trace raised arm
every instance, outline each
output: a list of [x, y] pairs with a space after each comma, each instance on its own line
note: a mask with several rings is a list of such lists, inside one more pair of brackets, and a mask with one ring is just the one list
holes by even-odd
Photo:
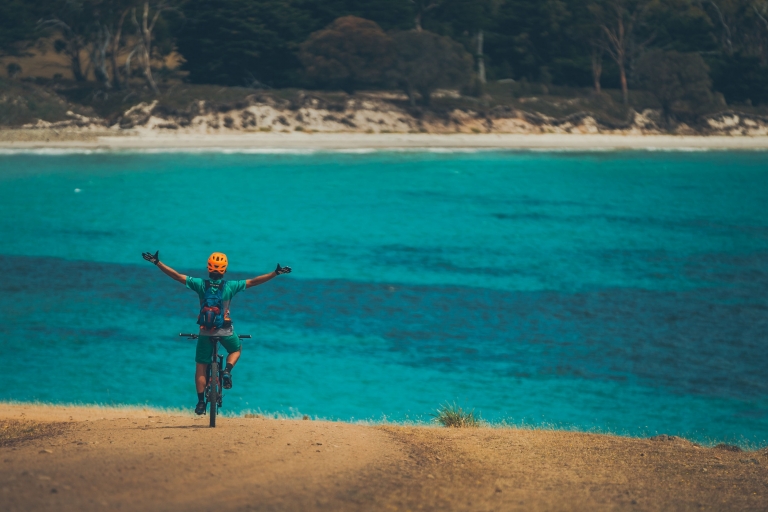
[[282, 274], [289, 273], [292, 271], [291, 267], [281, 267], [279, 263], [278, 263], [275, 271], [268, 274], [266, 274], [246, 280], [246, 288], [248, 288], [262, 284]]
[[154, 264], [164, 273], [173, 279], [183, 284], [186, 284], [187, 276], [181, 274], [176, 271], [163, 263], [159, 259], [159, 250], [154, 255], [150, 253], [143, 253], [142, 255], [144, 259]]

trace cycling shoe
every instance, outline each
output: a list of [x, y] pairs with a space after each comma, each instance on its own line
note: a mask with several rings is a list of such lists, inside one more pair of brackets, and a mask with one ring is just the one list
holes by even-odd
[[222, 373], [222, 385], [224, 389], [231, 389], [232, 387], [232, 380], [231, 373], [227, 371], [226, 371]]
[[203, 415], [206, 413], [207, 405], [204, 401], [199, 401], [195, 409], [195, 413], [198, 415]]

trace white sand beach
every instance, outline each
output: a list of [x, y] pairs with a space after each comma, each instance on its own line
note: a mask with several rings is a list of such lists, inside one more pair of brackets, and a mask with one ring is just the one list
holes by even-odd
[[392, 133], [388, 134], [279, 132], [267, 133], [165, 133], [154, 131], [114, 134], [107, 132], [36, 130], [7, 130], [0, 132], [0, 150], [36, 150], [47, 149], [70, 150], [177, 150], [185, 151], [206, 150], [250, 150], [256, 152], [318, 150], [343, 150], [354, 151], [377, 150], [416, 150], [421, 149], [448, 151], [491, 149], [506, 150], [546, 150], [585, 151], [618, 150], [768, 150], [768, 136], [708, 136], [569, 134], [453, 134]]

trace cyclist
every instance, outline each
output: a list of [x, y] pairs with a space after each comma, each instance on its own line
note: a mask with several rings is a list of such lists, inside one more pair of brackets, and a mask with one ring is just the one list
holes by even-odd
[[[224, 284], [221, 296], [224, 312], [224, 325], [220, 328], [206, 329], [201, 325], [196, 352], [196, 368], [195, 379], [198, 401], [195, 411], [199, 416], [206, 413], [206, 405], [204, 399], [204, 391], [206, 383], [206, 370], [210, 360], [211, 350], [209, 338], [213, 336], [221, 337], [221, 345], [227, 350], [226, 367], [222, 376], [222, 384], [225, 389], [232, 389], [232, 379], [231, 372], [241, 355], [241, 341], [235, 332], [229, 316], [230, 302], [236, 294], [248, 288], [262, 284], [279, 275], [292, 272], [290, 267], [281, 267], [279, 263], [274, 271], [248, 280], [228, 281], [221, 281], [228, 268], [228, 261], [226, 255], [222, 253], [214, 253], [209, 257], [207, 265], [209, 276], [208, 286], [215, 287]], [[142, 254], [144, 259], [154, 264], [164, 273], [197, 293], [202, 303], [206, 294], [206, 280], [183, 275], [159, 261], [159, 250], [155, 254], [147, 253]]]

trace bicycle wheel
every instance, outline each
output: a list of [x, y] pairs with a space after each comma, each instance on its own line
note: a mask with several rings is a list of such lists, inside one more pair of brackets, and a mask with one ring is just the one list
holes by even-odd
[[215, 427], [219, 392], [219, 370], [217, 361], [211, 364], [211, 371], [208, 401], [210, 405], [210, 427]]

